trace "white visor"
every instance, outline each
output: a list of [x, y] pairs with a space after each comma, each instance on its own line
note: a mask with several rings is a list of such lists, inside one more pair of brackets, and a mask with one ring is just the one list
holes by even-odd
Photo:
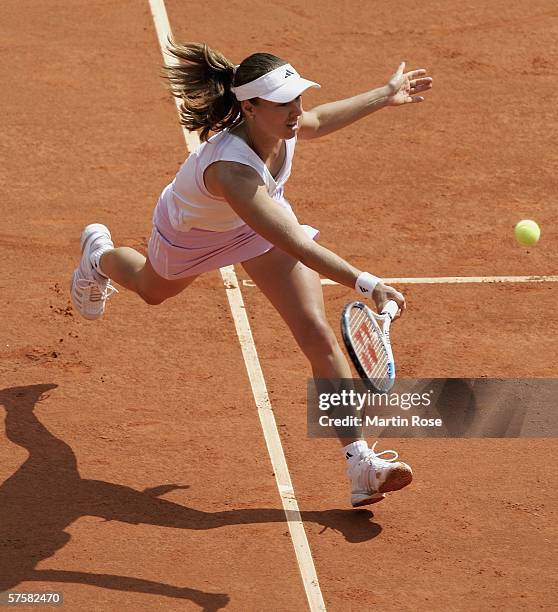
[[231, 89], [239, 101], [255, 98], [261, 98], [272, 102], [283, 103], [292, 101], [309, 88], [321, 88], [319, 84], [302, 78], [294, 68], [289, 64], [285, 64], [248, 83]]

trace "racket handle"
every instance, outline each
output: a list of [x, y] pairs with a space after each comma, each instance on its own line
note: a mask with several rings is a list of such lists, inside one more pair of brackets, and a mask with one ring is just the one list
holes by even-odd
[[387, 314], [389, 315], [392, 320], [399, 310], [399, 308], [397, 304], [394, 300], [390, 300], [385, 304], [381, 314]]

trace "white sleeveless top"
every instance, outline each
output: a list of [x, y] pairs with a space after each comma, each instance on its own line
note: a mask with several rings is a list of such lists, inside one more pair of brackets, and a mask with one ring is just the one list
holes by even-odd
[[285, 141], [286, 146], [285, 161], [275, 180], [259, 156], [239, 137], [225, 129], [211, 137], [208, 141], [201, 144], [183, 163], [173, 181], [163, 192], [170, 222], [174, 229], [181, 231], [188, 231], [194, 228], [222, 232], [237, 228], [245, 224], [224, 198], [217, 197], [209, 193], [205, 186], [203, 178], [204, 172], [209, 165], [217, 161], [230, 161], [245, 164], [255, 169], [265, 183], [269, 195], [283, 207], [292, 211], [290, 206], [283, 196], [284, 186], [290, 175], [296, 140], [296, 136]]

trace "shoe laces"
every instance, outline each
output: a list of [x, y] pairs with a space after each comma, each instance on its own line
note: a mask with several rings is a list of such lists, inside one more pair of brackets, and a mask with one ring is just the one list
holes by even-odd
[[[398, 459], [399, 455], [396, 451], [391, 449], [382, 451], [378, 453], [374, 451], [378, 442], [377, 441], [373, 444], [372, 448], [368, 450], [363, 458], [363, 460], [370, 463], [377, 459], [388, 462], [394, 462]], [[391, 454], [391, 457], [387, 458], [381, 457], [386, 454]]]
[[94, 302], [107, 300], [112, 294], [120, 292], [111, 284], [110, 279], [102, 289], [97, 281], [90, 279], [81, 278], [76, 281], [76, 286], [80, 289], [91, 289], [89, 299]]

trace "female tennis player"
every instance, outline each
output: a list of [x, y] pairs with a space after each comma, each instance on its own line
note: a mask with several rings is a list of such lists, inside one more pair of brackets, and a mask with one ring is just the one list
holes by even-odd
[[[385, 85], [353, 97], [303, 110], [301, 96], [308, 88], [321, 86], [300, 76], [292, 65], [273, 55], [261, 52], [249, 56], [237, 66], [205, 44], [178, 44], [171, 40], [168, 51], [177, 61], [164, 69], [173, 94], [181, 99], [180, 122], [190, 130], [198, 130], [203, 143], [186, 159], [172, 182], [163, 190], [155, 208], [147, 258], [128, 246], [114, 247], [109, 229], [98, 223], [86, 226], [81, 237], [81, 260], [72, 277], [71, 296], [74, 306], [88, 320], [102, 317], [108, 297], [116, 291], [110, 280], [138, 294], [146, 303], [156, 305], [182, 292], [199, 274], [239, 262], [283, 318], [311, 366], [314, 378], [328, 379], [352, 378], [348, 363], [325, 316], [320, 274], [372, 299], [379, 311], [388, 300], [395, 300], [402, 312], [405, 308], [404, 296], [369, 272], [360, 270], [317, 242], [318, 230], [299, 223], [284, 195], [297, 140], [318, 138], [340, 129], [383, 108], [423, 102], [421, 94], [433, 85], [423, 69], [406, 72], [403, 62]], [[397, 454], [386, 461], [373, 451], [355, 430], [355, 436], [341, 440], [352, 486], [353, 507], [381, 500], [385, 492], [400, 489], [412, 480], [411, 467], [397, 460]]]

